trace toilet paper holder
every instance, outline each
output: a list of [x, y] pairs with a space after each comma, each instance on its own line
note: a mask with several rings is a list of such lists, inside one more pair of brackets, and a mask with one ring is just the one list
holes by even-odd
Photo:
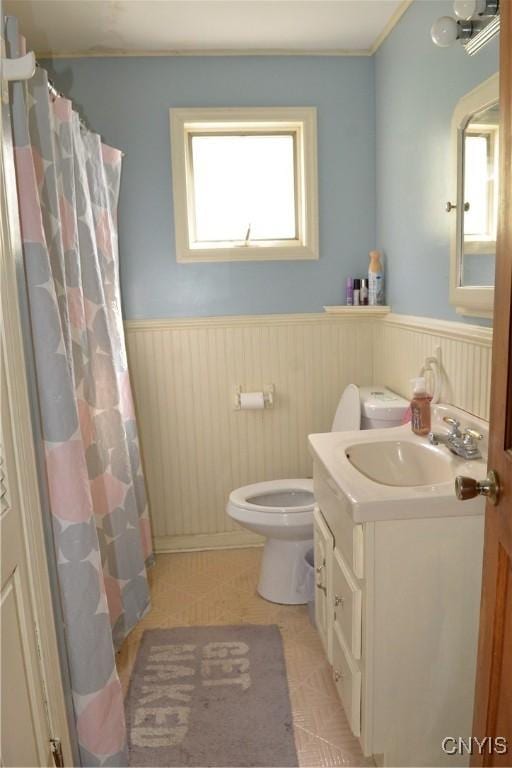
[[[263, 395], [264, 405], [265, 409], [273, 407], [274, 403], [275, 386], [272, 384], [267, 384], [263, 386]], [[241, 410], [241, 395], [243, 391], [241, 384], [235, 387], [234, 408], [236, 410]]]

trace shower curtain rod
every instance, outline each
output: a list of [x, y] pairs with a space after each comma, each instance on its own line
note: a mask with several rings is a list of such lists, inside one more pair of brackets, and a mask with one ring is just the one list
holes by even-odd
[[[48, 75], [48, 89], [50, 96], [54, 99], [59, 98], [66, 98], [55, 86], [55, 85]], [[87, 130], [90, 130], [85, 120], [78, 112], [76, 109], [79, 117], [79, 122], [82, 127]], [[36, 68], [42, 68], [40, 64], [36, 60]]]
[[[48, 75], [48, 89], [50, 96], [54, 99], [59, 97], [62, 98], [68, 98], [59, 91], [55, 86], [55, 85]], [[84, 129], [88, 131], [93, 132], [87, 124], [85, 120], [81, 114], [75, 109], [78, 115], [79, 119], [80, 126]], [[36, 67], [41, 68], [41, 66], [36, 60]], [[121, 151], [122, 157], [125, 157], [125, 152]]]

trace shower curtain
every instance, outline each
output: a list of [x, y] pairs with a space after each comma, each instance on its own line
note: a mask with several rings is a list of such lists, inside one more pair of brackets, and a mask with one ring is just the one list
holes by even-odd
[[[48, 486], [74, 710], [82, 765], [127, 765], [123, 696], [115, 665], [115, 649], [149, 608], [149, 592], [146, 568], [152, 561], [151, 533], [125, 347], [119, 285], [116, 212], [121, 172], [121, 152], [102, 143], [98, 135], [83, 129], [69, 99], [49, 97], [47, 73], [39, 68], [30, 82], [12, 84], [12, 123], [25, 275], [31, 323]], [[6, 36], [10, 57], [24, 53], [15, 18], [7, 19]]]

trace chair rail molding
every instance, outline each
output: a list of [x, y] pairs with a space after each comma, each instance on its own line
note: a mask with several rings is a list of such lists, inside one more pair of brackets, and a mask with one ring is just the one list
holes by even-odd
[[487, 346], [492, 347], [492, 341], [493, 331], [492, 327], [483, 326], [472, 324], [426, 317], [413, 316], [390, 313], [383, 318], [384, 325], [408, 328], [417, 332], [455, 340], [466, 341]]

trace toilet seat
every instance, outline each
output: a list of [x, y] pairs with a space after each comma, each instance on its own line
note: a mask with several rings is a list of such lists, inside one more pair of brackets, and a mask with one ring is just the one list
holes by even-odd
[[[267, 514], [289, 514], [293, 515], [305, 512], [312, 512], [314, 506], [313, 481], [309, 479], [280, 479], [272, 481], [266, 481], [249, 485], [236, 489], [230, 494], [229, 502], [240, 509]], [[276, 504], [272, 503], [274, 497]]]
[[[315, 502], [313, 491], [313, 481], [309, 479], [281, 479], [283, 480], [267, 481], [238, 488], [231, 493], [227, 506], [227, 513], [236, 522], [259, 534], [276, 539], [291, 539], [301, 542], [312, 539], [313, 513]], [[281, 502], [288, 497], [288, 501], [297, 502], [287, 506]], [[277, 506], [271, 504], [272, 496], [276, 497]], [[255, 503], [262, 499], [265, 503]]]

